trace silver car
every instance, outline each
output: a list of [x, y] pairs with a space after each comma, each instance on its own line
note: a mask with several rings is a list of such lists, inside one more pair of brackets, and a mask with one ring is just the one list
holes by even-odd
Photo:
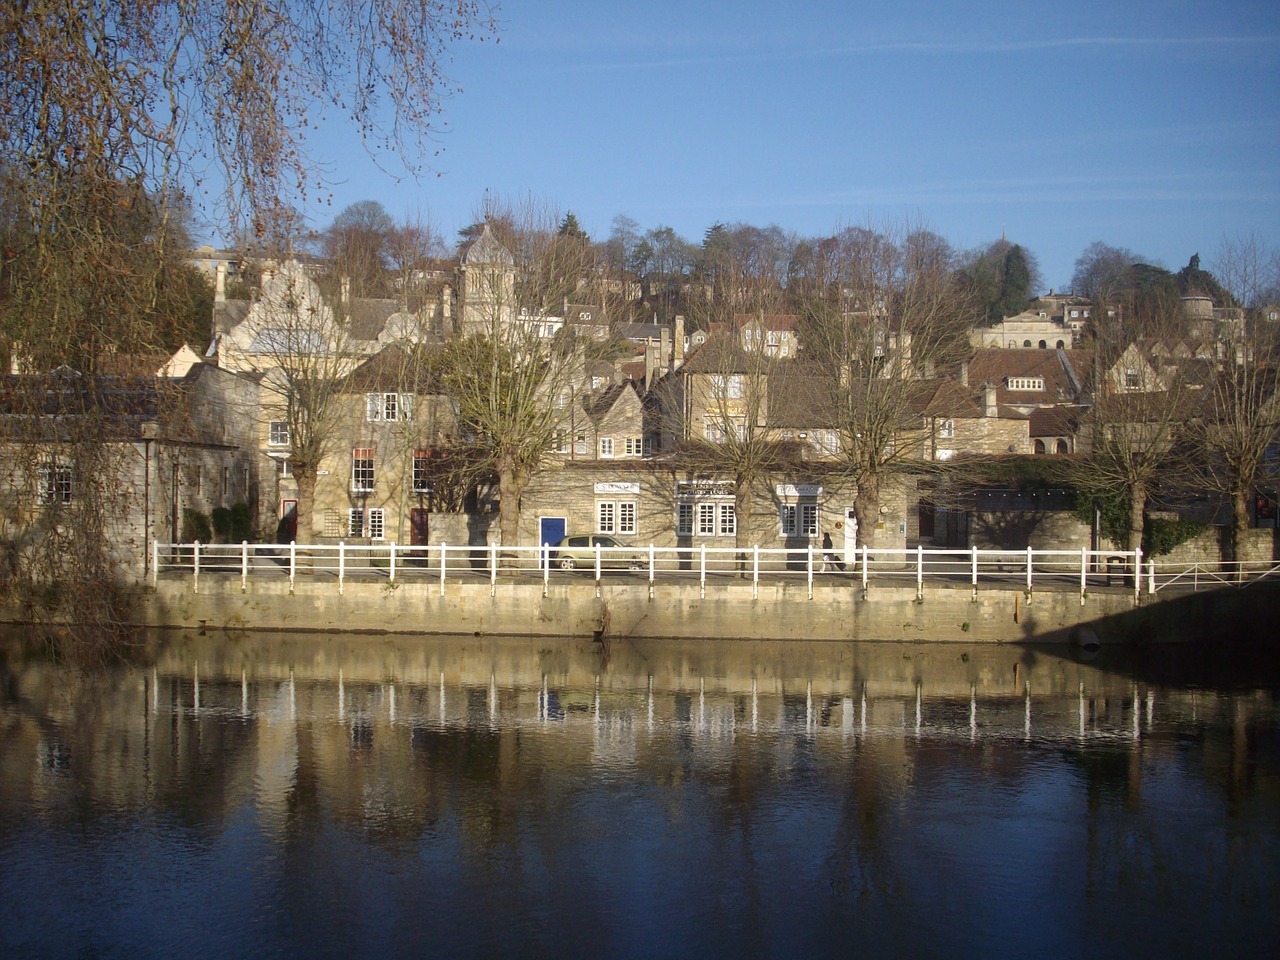
[[571, 570], [579, 567], [594, 569], [596, 561], [596, 546], [600, 547], [601, 567], [624, 568], [632, 570], [642, 570], [647, 560], [644, 555], [609, 535], [566, 536], [555, 545], [552, 561], [562, 569]]

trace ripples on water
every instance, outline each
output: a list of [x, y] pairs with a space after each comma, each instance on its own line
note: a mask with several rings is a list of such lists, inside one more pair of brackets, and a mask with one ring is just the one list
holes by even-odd
[[830, 956], [1269, 956], [1280, 929], [1280, 741], [1274, 682], [1256, 672], [1206, 688], [1197, 672], [1153, 682], [1141, 661], [1074, 662], [1067, 651], [891, 645], [679, 644], [545, 646], [514, 642], [175, 637], [156, 647], [153, 664], [88, 678], [13, 651], [0, 670], [0, 957], [447, 956], [609, 957]]

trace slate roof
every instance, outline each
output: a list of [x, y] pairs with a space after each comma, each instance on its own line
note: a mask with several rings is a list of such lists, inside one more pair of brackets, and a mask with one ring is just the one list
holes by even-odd
[[[980, 387], [987, 382], [997, 387], [997, 402], [1002, 406], [1012, 403], [1042, 405], [1080, 402], [1094, 357], [1091, 351], [1073, 350], [978, 348], [968, 362], [968, 381], [971, 386]], [[1045, 386], [1043, 391], [1010, 390], [1007, 385], [1009, 378], [1043, 377]]]

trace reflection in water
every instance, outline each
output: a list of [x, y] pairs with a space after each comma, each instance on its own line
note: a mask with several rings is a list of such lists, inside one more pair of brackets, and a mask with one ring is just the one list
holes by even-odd
[[1280, 743], [1274, 682], [1252, 670], [1238, 683], [1216, 660], [1211, 687], [1195, 663], [1169, 668], [1183, 654], [1160, 652], [1160, 674], [1107, 652], [1086, 664], [1060, 650], [884, 644], [653, 643], [612, 645], [478, 640], [175, 636], [158, 643], [147, 665], [86, 677], [10, 648], [0, 673], [0, 956], [799, 956], [894, 955], [1008, 956], [1261, 955], [1280, 932]]

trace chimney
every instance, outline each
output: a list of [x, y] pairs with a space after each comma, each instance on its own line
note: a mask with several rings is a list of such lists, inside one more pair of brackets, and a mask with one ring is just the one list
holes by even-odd
[[984, 384], [984, 417], [991, 418], [995, 418], [999, 416], [997, 398], [997, 389], [995, 385], [988, 382]]
[[961, 362], [959, 370], [959, 381], [961, 385], [967, 387], [969, 384], [969, 363], [967, 360]]
[[226, 296], [226, 276], [227, 268], [226, 263], [221, 261], [216, 264], [215, 279], [215, 303], [221, 303], [225, 302]]
[[672, 339], [671, 330], [663, 324], [660, 333], [660, 341], [659, 345], [660, 351], [659, 364], [660, 362], [660, 374], [664, 374], [671, 369], [672, 357]]
[[674, 333], [673, 366], [678, 367], [682, 364], [684, 358], [685, 344], [684, 317], [681, 314], [674, 317]]
[[646, 392], [652, 388], [659, 374], [660, 360], [660, 347], [651, 343], [646, 345], [645, 352], [645, 365], [644, 384]]

